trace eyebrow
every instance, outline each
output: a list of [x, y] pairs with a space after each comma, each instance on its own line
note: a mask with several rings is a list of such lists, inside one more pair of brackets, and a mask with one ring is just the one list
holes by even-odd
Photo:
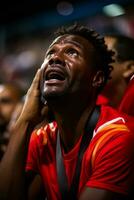
[[[69, 43], [74, 45], [78, 47], [79, 48], [83, 48], [83, 46], [78, 42], [74, 40], [73, 41], [69, 40], [64, 40], [64, 43]], [[52, 43], [49, 47], [49, 49], [53, 47], [55, 44], [59, 44], [61, 42], [56, 41], [58, 42]]]
[[76, 41], [67, 41], [67, 43], [70, 43], [80, 48], [84, 47], [78, 42]]

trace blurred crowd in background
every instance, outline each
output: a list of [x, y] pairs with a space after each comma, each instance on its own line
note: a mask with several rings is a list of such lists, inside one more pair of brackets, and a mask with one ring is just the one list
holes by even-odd
[[51, 37], [51, 33], [60, 26], [73, 23], [73, 22], [77, 21], [94, 29], [101, 34], [112, 33], [118, 33], [134, 38], [134, 2], [131, 0], [102, 0], [96, 1], [91, 0], [77, 1], [69, 0], [71, 1], [62, 1], [56, 0], [54, 1], [50, 0], [46, 2], [41, 0], [38, 1], [32, 0], [28, 1], [19, 1], [18, 3], [3, 1], [3, 5], [0, 10], [0, 82], [14, 82], [21, 86], [25, 90], [27, 90], [36, 71], [43, 61], [44, 57], [45, 49], [50, 41]]
[[[134, 133], [134, 111], [133, 107], [134, 81], [134, 6], [134, 0], [68, 0], [64, 1], [58, 0], [48, 0], [50, 1], [36, 0], [21, 0], [17, 3], [5, 0], [3, 3], [3, 7], [0, 8], [0, 163], [7, 148], [8, 143], [13, 133], [13, 128], [16, 121], [22, 110], [24, 103], [27, 98], [26, 93], [31, 84], [37, 70], [41, 66], [43, 62], [46, 50], [51, 42], [53, 34], [59, 27], [73, 24], [76, 22], [88, 26], [103, 36], [108, 49], [113, 51], [112, 58], [110, 56], [110, 63], [112, 60], [110, 71], [113, 69], [111, 75], [112, 77], [106, 85], [101, 93], [98, 97], [97, 102], [98, 105], [110, 105], [120, 112], [120, 113], [124, 118], [129, 129]], [[50, 78], [51, 80], [51, 71], [50, 76], [46, 75], [46, 80]], [[53, 113], [50, 112], [50, 117], [53, 118]], [[105, 124], [110, 124], [108, 120]], [[35, 127], [38, 128], [41, 124]], [[122, 121], [123, 118], [119, 117]], [[116, 119], [110, 120], [113, 121]]]

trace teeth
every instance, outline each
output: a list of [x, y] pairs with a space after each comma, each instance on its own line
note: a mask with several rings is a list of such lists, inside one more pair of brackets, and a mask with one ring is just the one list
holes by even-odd
[[63, 80], [65, 79], [64, 76], [56, 72], [52, 72], [48, 73], [48, 74], [46, 78], [48, 80], [52, 79]]

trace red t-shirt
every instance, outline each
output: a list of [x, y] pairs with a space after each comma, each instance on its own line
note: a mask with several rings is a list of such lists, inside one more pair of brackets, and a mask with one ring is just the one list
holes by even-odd
[[[94, 135], [89, 146], [88, 147], [83, 156], [81, 173], [80, 178], [78, 196], [85, 186], [89, 187], [109, 190], [126, 195], [131, 186], [134, 179], [133, 173], [134, 165], [134, 140], [133, 135], [126, 127], [124, 119], [113, 109], [107, 106], [102, 106], [99, 120], [94, 131]], [[57, 125], [55, 121], [45, 127], [43, 127], [33, 133], [30, 141], [28, 157], [27, 161], [26, 170], [31, 170], [36, 172], [40, 174], [43, 180], [44, 188], [47, 195], [47, 199], [52, 200], [61, 200], [57, 179], [56, 166], [56, 159], [55, 157], [56, 147]], [[68, 180], [68, 185], [70, 186], [73, 176], [75, 170], [77, 157], [81, 139], [81, 137], [78, 142], [70, 152], [66, 154], [62, 149], [65, 167]]]
[[109, 105], [109, 99], [105, 96], [101, 94], [99, 95], [98, 95], [96, 103], [96, 105]]

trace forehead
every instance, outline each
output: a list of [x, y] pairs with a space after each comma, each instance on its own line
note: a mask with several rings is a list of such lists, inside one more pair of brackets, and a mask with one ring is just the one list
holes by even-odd
[[113, 59], [116, 59], [117, 53], [116, 48], [115, 50], [116, 38], [110, 37], [111, 36], [106, 36], [104, 37], [105, 43], [107, 46], [108, 50], [110, 50], [114, 51], [115, 54], [113, 55]]
[[62, 44], [60, 45], [65, 44], [71, 44], [77, 46], [81, 48], [84, 48], [88, 49], [86, 48], [92, 49], [94, 48], [92, 44], [92, 43], [85, 38], [81, 36], [77, 35], [71, 35], [65, 34], [67, 35], [60, 36], [55, 39], [52, 43], [49, 48], [50, 48], [55, 45], [58, 44]]
[[104, 37], [105, 42], [109, 50], [114, 50], [115, 42], [116, 44], [116, 39], [111, 37], [105, 36], [107, 37]]

